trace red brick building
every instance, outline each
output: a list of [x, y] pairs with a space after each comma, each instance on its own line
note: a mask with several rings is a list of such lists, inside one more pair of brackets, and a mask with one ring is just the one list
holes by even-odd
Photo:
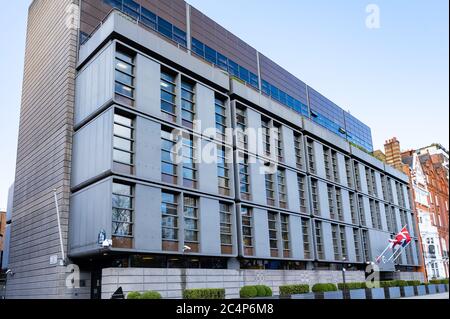
[[429, 154], [419, 155], [419, 157], [423, 170], [426, 175], [429, 194], [429, 203], [430, 211], [434, 217], [432, 219], [434, 226], [437, 227], [440, 239], [440, 247], [443, 258], [447, 260], [446, 277], [449, 277], [448, 261], [449, 239], [449, 208], [448, 204], [449, 198], [449, 186], [445, 168], [442, 165], [444, 160], [442, 155], [438, 154], [432, 155]]

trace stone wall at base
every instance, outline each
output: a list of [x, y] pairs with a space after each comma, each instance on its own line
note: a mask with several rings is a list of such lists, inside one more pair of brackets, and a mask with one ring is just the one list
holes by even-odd
[[[109, 299], [114, 292], [121, 286], [125, 294], [131, 291], [139, 291], [141, 292], [151, 290], [157, 291], [161, 294], [163, 298], [181, 298], [183, 289], [198, 288], [226, 288], [226, 298], [238, 298], [240, 288], [245, 285], [250, 285], [263, 284], [272, 288], [274, 295], [278, 295], [280, 285], [293, 284], [307, 284], [312, 285], [316, 283], [338, 283], [342, 282], [342, 271], [284, 270], [262, 270], [198, 269], [154, 269], [132, 268], [105, 268], [102, 273], [102, 299]], [[346, 271], [346, 282], [360, 282], [365, 280], [365, 275], [363, 271]]]

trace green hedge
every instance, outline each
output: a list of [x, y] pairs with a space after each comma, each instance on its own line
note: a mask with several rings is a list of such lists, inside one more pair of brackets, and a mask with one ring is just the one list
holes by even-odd
[[[365, 289], [366, 287], [366, 282], [353, 282], [349, 283], [345, 283], [345, 289], [348, 290], [361, 289]], [[338, 289], [340, 290], [344, 290], [344, 284], [342, 283], [338, 283]]]
[[258, 292], [256, 287], [254, 286], [245, 286], [240, 289], [240, 297], [243, 298], [253, 298], [257, 297]]
[[270, 287], [263, 285], [255, 285], [253, 286], [245, 286], [240, 289], [240, 297], [243, 298], [268, 297], [272, 297], [272, 290]]
[[398, 287], [411, 286], [420, 285], [420, 281], [412, 281], [396, 280], [392, 280], [390, 281], [380, 281], [380, 287]]
[[418, 280], [409, 280], [411, 281], [407, 281], [407, 285], [410, 286], [418, 286], [422, 283]]
[[183, 299], [225, 299], [225, 289], [187, 289], [183, 291]]
[[305, 284], [299, 284], [297, 285], [284, 285], [279, 287], [280, 295], [284, 297], [298, 294], [310, 293], [310, 289], [309, 285]]
[[141, 299], [161, 299], [161, 294], [159, 292], [153, 291], [148, 291], [141, 294], [140, 300]]
[[141, 294], [140, 292], [131, 292], [127, 294], [127, 299], [161, 299], [161, 296], [159, 292], [153, 291], [148, 291]]
[[131, 292], [127, 294], [127, 299], [141, 299], [141, 293], [139, 292]]
[[317, 283], [319, 284], [315, 284], [312, 288], [312, 292], [323, 292], [336, 291], [338, 290], [335, 284], [329, 283]]
[[446, 279], [434, 280], [430, 280], [429, 283], [432, 284], [449, 284], [449, 280], [448, 278]]

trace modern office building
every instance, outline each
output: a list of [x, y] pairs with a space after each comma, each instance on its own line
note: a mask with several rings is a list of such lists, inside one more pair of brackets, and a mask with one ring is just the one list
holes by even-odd
[[[30, 6], [9, 264], [15, 275], [8, 278], [7, 297], [106, 298], [120, 285], [126, 291], [158, 290], [166, 297], [180, 297], [183, 288], [225, 287], [229, 296], [236, 296], [243, 283], [265, 283], [277, 290], [280, 283], [341, 281], [341, 267], [351, 265], [347, 274], [349, 281], [363, 281], [365, 265], [376, 258], [388, 243], [389, 238], [407, 224], [413, 237], [412, 243], [396, 263], [380, 264], [382, 278], [421, 278], [415, 268], [421, 264], [407, 176], [386, 165], [360, 149], [372, 150], [371, 129], [182, 0], [160, 1], [35, 0]], [[65, 284], [73, 268], [60, 265], [55, 256], [62, 257], [53, 194], [55, 188], [57, 196], [62, 228], [62, 243], [67, 255], [66, 264], [76, 264], [82, 274], [75, 290]]]

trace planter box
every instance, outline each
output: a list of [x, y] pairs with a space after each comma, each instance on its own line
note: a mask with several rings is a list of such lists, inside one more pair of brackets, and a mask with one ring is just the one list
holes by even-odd
[[350, 299], [366, 299], [366, 289], [353, 289], [348, 291], [347, 290], [346, 294], [349, 298]]
[[384, 288], [385, 294], [386, 299], [391, 299], [400, 298], [401, 296], [401, 292], [399, 287], [386, 287]]
[[333, 291], [329, 292], [325, 292], [323, 293], [324, 299], [342, 299], [344, 298], [343, 293], [342, 291]]
[[416, 293], [416, 295], [420, 296], [428, 294], [427, 293], [427, 291], [425, 286], [423, 285], [419, 285], [421, 286], [417, 286], [415, 287]]
[[304, 293], [306, 294], [301, 294], [291, 295], [290, 299], [316, 299], [316, 297], [314, 293]]
[[401, 287], [401, 296], [404, 297], [411, 297], [415, 296], [415, 291], [413, 286], [404, 286], [406, 287]]
[[385, 299], [385, 295], [384, 288], [373, 288], [371, 289], [366, 289], [367, 300], [368, 299]]
[[437, 288], [438, 293], [445, 293], [446, 291], [446, 289], [445, 284], [439, 284], [438, 283]]
[[427, 285], [428, 294], [435, 294], [437, 293], [437, 289], [436, 285], [432, 284], [431, 285]]

